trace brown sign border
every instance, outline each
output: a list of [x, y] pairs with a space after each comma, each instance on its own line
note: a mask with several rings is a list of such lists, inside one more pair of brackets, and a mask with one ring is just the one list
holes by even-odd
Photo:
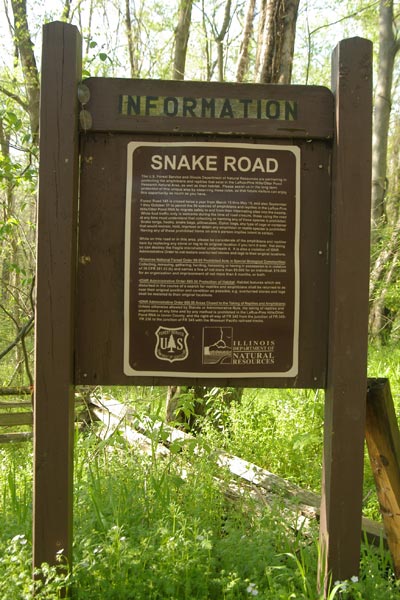
[[[331, 90], [321, 86], [241, 84], [212, 82], [164, 81], [99, 78], [90, 78], [84, 81], [85, 88], [83, 109], [91, 116], [88, 120], [83, 119], [82, 129], [86, 131], [130, 132], [177, 134], [196, 134], [200, 132], [261, 137], [269, 137], [277, 139], [332, 139], [334, 135], [334, 101]], [[149, 98], [149, 104], [157, 105], [155, 98], [188, 98], [237, 102], [252, 100], [256, 103], [271, 101], [288, 103], [296, 108], [287, 112], [288, 119], [260, 118], [237, 118], [226, 111], [222, 118], [209, 118], [198, 116], [196, 110], [193, 117], [188, 109], [185, 116], [164, 116], [156, 109], [143, 110], [138, 114], [123, 114], [120, 101], [123, 96]]]
[[[123, 309], [125, 205], [127, 171], [126, 148], [129, 141], [177, 141], [176, 136], [114, 134], [86, 132], [81, 134], [81, 188], [78, 268], [77, 281], [75, 354], [75, 383], [83, 385], [159, 385], [176, 384], [177, 379], [173, 373], [165, 377], [127, 376], [123, 374]], [[295, 140], [301, 152], [301, 174], [300, 299], [299, 370], [296, 377], [253, 377], [250, 384], [255, 387], [326, 387], [329, 292], [329, 267], [328, 258], [331, 200], [330, 165], [333, 157], [330, 142], [319, 140], [311, 143], [306, 140]], [[247, 378], [214, 378], [207, 379], [207, 384], [225, 386], [233, 385], [246, 386], [251, 381]], [[233, 139], [243, 142], [253, 142], [252, 138], [217, 136], [223, 142], [232, 143]], [[202, 385], [200, 378], [185, 378], [180, 380], [186, 384]], [[180, 140], [195, 141], [199, 137], [185, 136]], [[266, 139], [266, 144], [275, 144], [274, 140]], [[204, 142], [215, 137], [203, 136]], [[255, 143], [264, 143], [263, 139]]]

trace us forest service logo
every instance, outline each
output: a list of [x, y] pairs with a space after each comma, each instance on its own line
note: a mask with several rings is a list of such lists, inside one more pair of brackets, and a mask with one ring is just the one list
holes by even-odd
[[156, 337], [155, 356], [160, 360], [164, 360], [172, 363], [176, 361], [182, 361], [186, 359], [189, 353], [187, 343], [188, 333], [185, 327], [174, 328], [170, 328], [162, 326], [159, 326], [155, 333]]

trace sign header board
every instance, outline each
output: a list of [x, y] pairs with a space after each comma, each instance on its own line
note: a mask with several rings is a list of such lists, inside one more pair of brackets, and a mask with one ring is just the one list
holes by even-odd
[[290, 121], [297, 121], [298, 109], [297, 102], [293, 100], [240, 98], [219, 98], [184, 96], [165, 96], [145, 95], [147, 96], [120, 94], [118, 101], [118, 113], [127, 116], [180, 117], [188, 118], [239, 119], [266, 119]]
[[172, 375], [190, 377], [295, 377], [298, 371], [299, 279], [300, 149], [293, 146], [192, 142], [185, 143], [131, 142], [128, 147], [125, 248], [124, 371], [126, 375]]
[[198, 136], [200, 132], [207, 135], [212, 133], [249, 136], [262, 140], [270, 139], [331, 140], [334, 134], [334, 99], [331, 91], [325, 87], [275, 84], [177, 81], [93, 77], [85, 80], [79, 87], [83, 109], [81, 122], [82, 132], [122, 132], [136, 135], [140, 132], [171, 135], [187, 133]]

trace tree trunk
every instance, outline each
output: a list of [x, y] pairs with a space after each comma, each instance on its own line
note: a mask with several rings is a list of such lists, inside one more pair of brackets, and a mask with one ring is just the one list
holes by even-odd
[[[8, 236], [1, 255], [1, 295], [0, 304], [1, 312], [11, 320], [18, 333], [21, 329], [21, 323], [27, 315], [25, 302], [26, 294], [21, 273], [24, 268], [27, 275], [32, 269], [33, 263], [29, 261], [25, 262], [27, 257], [24, 253], [24, 247], [19, 234], [23, 226], [23, 222], [19, 215], [18, 197], [15, 191], [18, 182], [12, 169], [12, 147], [10, 143], [11, 135], [0, 116], [0, 147], [3, 160], [3, 168], [8, 174], [3, 185], [5, 198], [2, 204], [2, 218], [5, 223], [13, 221], [13, 229]], [[26, 0], [12, 0], [12, 7], [14, 19], [14, 28], [15, 66], [19, 57], [25, 85], [26, 100], [15, 93], [1, 86], [1, 91], [20, 106], [28, 114], [33, 146], [37, 146], [39, 129], [39, 99], [40, 93], [39, 76], [28, 26], [26, 8]], [[28, 362], [28, 353], [25, 345], [25, 341], [19, 338], [18, 343], [13, 346], [15, 354], [15, 369], [11, 381], [16, 377], [22, 378], [26, 366], [26, 373], [31, 381], [30, 368]], [[15, 82], [14, 78], [10, 82], [10, 86]], [[24, 236], [27, 243], [29, 236]]]
[[388, 242], [384, 244], [371, 272], [370, 283], [370, 294], [371, 302], [369, 318], [369, 332], [377, 341], [382, 335], [383, 331], [387, 325], [390, 325], [391, 321], [396, 319], [396, 315], [386, 315], [386, 310], [385, 301], [391, 285], [394, 281], [398, 272], [400, 237], [400, 217], [398, 217], [398, 222], [393, 228]]
[[[383, 239], [384, 229], [388, 229], [387, 208], [387, 163], [389, 124], [390, 120], [393, 74], [396, 55], [400, 47], [400, 40], [396, 38], [394, 30], [393, 0], [380, 0], [379, 21], [379, 50], [377, 84], [375, 96], [374, 113], [372, 165], [372, 205], [371, 216], [372, 242], [375, 243]], [[386, 325], [390, 325], [390, 315], [386, 315], [386, 298], [391, 284], [397, 271], [396, 264], [398, 253], [400, 222], [394, 225], [387, 243], [382, 246], [371, 272], [370, 296], [371, 300], [369, 326], [370, 334], [379, 340]], [[391, 217], [396, 219], [396, 209]]]
[[253, 24], [255, 12], [255, 0], [250, 0], [248, 6], [243, 33], [243, 36], [240, 48], [237, 66], [236, 77], [236, 82], [243, 82], [246, 76], [248, 71], [249, 61], [249, 47], [252, 33], [253, 29]]
[[130, 10], [130, 0], [126, 0], [125, 7], [125, 26], [128, 44], [128, 51], [130, 66], [130, 75], [132, 79], [137, 75], [137, 63], [135, 55], [135, 50], [133, 40], [132, 24]]
[[[94, 0], [90, 0], [88, 14], [87, 28], [88, 34], [86, 37], [86, 43], [85, 54], [88, 55], [90, 50], [92, 39], [92, 25], [94, 9]], [[78, 6], [79, 22], [79, 28], [81, 32], [83, 30], [82, 17], [81, 7], [81, 3], [78, 3], [77, 8]], [[85, 6], [85, 10], [87, 10], [87, 6]]]
[[68, 22], [70, 18], [71, 8], [71, 0], [65, 0], [61, 18], [62, 21]]
[[173, 79], [180, 80], [184, 80], [186, 58], [191, 22], [191, 17], [193, 0], [181, 0], [179, 8], [179, 17], [178, 24], [175, 30], [175, 47], [173, 69]]
[[380, 0], [379, 27], [379, 50], [377, 84], [375, 96], [373, 136], [372, 175], [372, 241], [376, 241], [379, 237], [378, 232], [379, 227], [385, 220], [385, 202], [387, 174], [387, 157], [389, 122], [391, 109], [391, 95], [395, 55], [399, 49], [399, 43], [394, 34], [393, 11], [393, 0]]
[[14, 29], [15, 41], [19, 56], [22, 68], [26, 89], [28, 104], [28, 112], [30, 120], [30, 124], [33, 141], [37, 143], [39, 128], [39, 102], [40, 92], [39, 75], [33, 50], [33, 45], [30, 35], [27, 18], [27, 13], [26, 0], [11, 0], [14, 17]]
[[254, 80], [256, 80], [256, 74], [260, 71], [261, 57], [261, 52], [263, 45], [263, 38], [265, 26], [267, 0], [260, 0], [260, 4], [258, 26], [257, 40], [254, 73]]
[[219, 33], [215, 37], [217, 45], [217, 51], [218, 77], [218, 81], [223, 82], [224, 80], [224, 40], [226, 36], [229, 26], [231, 17], [231, 0], [226, 0], [224, 12], [224, 19]]
[[294, 47], [297, 17], [299, 0], [267, 0], [263, 5], [264, 13], [261, 17], [263, 25], [262, 37], [258, 39], [261, 46], [259, 53], [260, 58], [258, 68], [256, 72], [256, 81], [260, 83], [274, 83], [289, 84], [291, 80]]
[[213, 408], [216, 402], [221, 402], [227, 409], [234, 402], [240, 402], [244, 388], [214, 388], [215, 393], [212, 392], [213, 388], [202, 386], [169, 386], [167, 394], [166, 415], [166, 421], [180, 423], [192, 431], [198, 428], [199, 418], [208, 415], [212, 419], [215, 426], [221, 425], [221, 410], [213, 412]]
[[[1, 254], [2, 263], [1, 270], [1, 279], [2, 285], [1, 302], [8, 301], [11, 276], [10, 266], [12, 262], [11, 257], [12, 256], [13, 236], [7, 236], [8, 243], [4, 242]], [[1, 202], [2, 212], [1, 218], [5, 224], [13, 215], [14, 209], [14, 204], [13, 183], [11, 177], [5, 178], [4, 188], [5, 200]], [[0, 118], [0, 148], [4, 164], [10, 163], [10, 135], [5, 130], [1, 116]]]
[[400, 146], [400, 119], [397, 114], [392, 114], [390, 121], [390, 150], [388, 150], [388, 159], [387, 170], [389, 174], [389, 183], [387, 196], [385, 198], [385, 214], [387, 221], [388, 227], [394, 227], [398, 221], [400, 214], [400, 154], [398, 150]]
[[388, 311], [387, 315], [385, 309], [385, 301], [391, 285], [392, 285], [395, 279], [396, 267], [399, 260], [399, 250], [397, 249], [393, 254], [389, 263], [385, 271], [381, 289], [379, 291], [379, 295], [373, 303], [371, 309], [369, 318], [370, 324], [370, 332], [375, 339], [379, 340], [382, 336], [384, 329], [387, 327], [390, 333], [392, 323], [396, 320], [396, 314], [392, 314]]
[[294, 48], [295, 44], [296, 27], [299, 3], [299, 0], [286, 0], [285, 5], [286, 10], [282, 16], [283, 23], [284, 23], [280, 57], [277, 83], [284, 84], [290, 84], [292, 73]]

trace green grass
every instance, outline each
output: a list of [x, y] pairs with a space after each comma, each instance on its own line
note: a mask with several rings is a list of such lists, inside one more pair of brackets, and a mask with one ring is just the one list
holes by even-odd
[[[64, 585], [70, 585], [76, 600], [212, 600], [256, 598], [272, 600], [317, 600], [318, 524], [310, 523], [302, 533], [296, 533], [293, 516], [287, 513], [279, 499], [272, 506], [256, 501], [246, 494], [234, 501], [225, 494], [229, 477], [215, 466], [212, 448], [221, 447], [314, 491], [320, 487], [323, 419], [323, 393], [306, 390], [251, 390], [245, 392], [242, 402], [220, 417], [218, 429], [205, 422], [199, 438], [202, 452], [195, 452], [192, 445], [185, 446], [182, 452], [163, 458], [153, 453], [148, 456], [131, 447], [116, 433], [107, 443], [99, 442], [92, 432], [77, 433], [75, 453], [74, 571], [66, 576], [52, 567], [43, 566], [44, 585], [38, 587], [36, 597], [40, 599], [58, 598]], [[31, 552], [32, 443], [0, 446], [0, 598], [6, 600], [32, 598]], [[400, 588], [394, 579], [390, 557], [385, 550], [363, 544], [359, 578], [346, 582], [332, 582], [329, 598], [377, 600], [399, 598]], [[400, 373], [400, 351], [371, 350], [369, 374], [390, 377], [397, 412], [399, 408]], [[162, 415], [165, 390], [144, 388], [126, 389], [113, 389], [119, 399], [156, 418]], [[366, 463], [366, 511], [375, 517], [377, 504], [370, 468]]]

